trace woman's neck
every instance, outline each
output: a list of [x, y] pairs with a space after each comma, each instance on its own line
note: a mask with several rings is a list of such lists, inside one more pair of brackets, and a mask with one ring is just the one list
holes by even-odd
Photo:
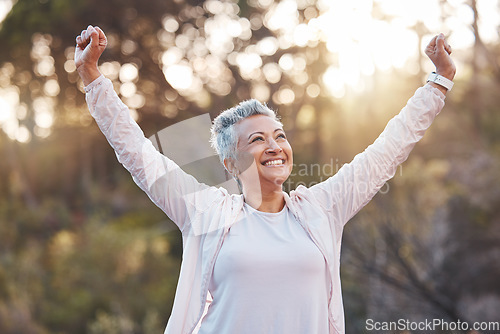
[[284, 208], [285, 202], [284, 195], [282, 189], [277, 189], [271, 192], [266, 192], [246, 191], [243, 188], [243, 194], [245, 202], [256, 210], [264, 212], [279, 212]]

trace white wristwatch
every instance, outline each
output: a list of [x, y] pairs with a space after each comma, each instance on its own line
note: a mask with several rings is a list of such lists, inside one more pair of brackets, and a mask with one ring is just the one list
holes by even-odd
[[431, 72], [427, 80], [427, 82], [433, 82], [444, 87], [445, 88], [449, 91], [451, 90], [454, 84], [452, 81], [434, 72]]

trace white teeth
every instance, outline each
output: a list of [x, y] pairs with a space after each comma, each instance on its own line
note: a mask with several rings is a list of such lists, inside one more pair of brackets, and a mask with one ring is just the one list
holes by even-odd
[[276, 160], [271, 160], [266, 162], [265, 164], [266, 166], [271, 165], [279, 165], [284, 164], [284, 160], [283, 159], [280, 159]]

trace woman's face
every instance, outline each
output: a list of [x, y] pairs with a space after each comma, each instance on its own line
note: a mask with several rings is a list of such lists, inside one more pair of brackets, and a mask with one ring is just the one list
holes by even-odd
[[293, 153], [281, 124], [271, 117], [263, 115], [255, 115], [242, 120], [235, 125], [235, 129], [238, 140], [236, 154], [236, 159], [233, 163], [243, 188], [249, 188], [257, 189], [260, 184], [260, 191], [281, 189], [282, 185], [290, 175], [293, 164]]

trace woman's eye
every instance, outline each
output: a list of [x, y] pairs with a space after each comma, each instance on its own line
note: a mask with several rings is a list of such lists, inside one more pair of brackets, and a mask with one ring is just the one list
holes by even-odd
[[256, 138], [252, 139], [251, 143], [252, 141], [252, 143], [258, 141], [259, 140], [263, 140], [263, 138], [261, 137], [254, 137]]
[[285, 134], [282, 133], [278, 135], [277, 138], [279, 138], [286, 139], [286, 138]]

